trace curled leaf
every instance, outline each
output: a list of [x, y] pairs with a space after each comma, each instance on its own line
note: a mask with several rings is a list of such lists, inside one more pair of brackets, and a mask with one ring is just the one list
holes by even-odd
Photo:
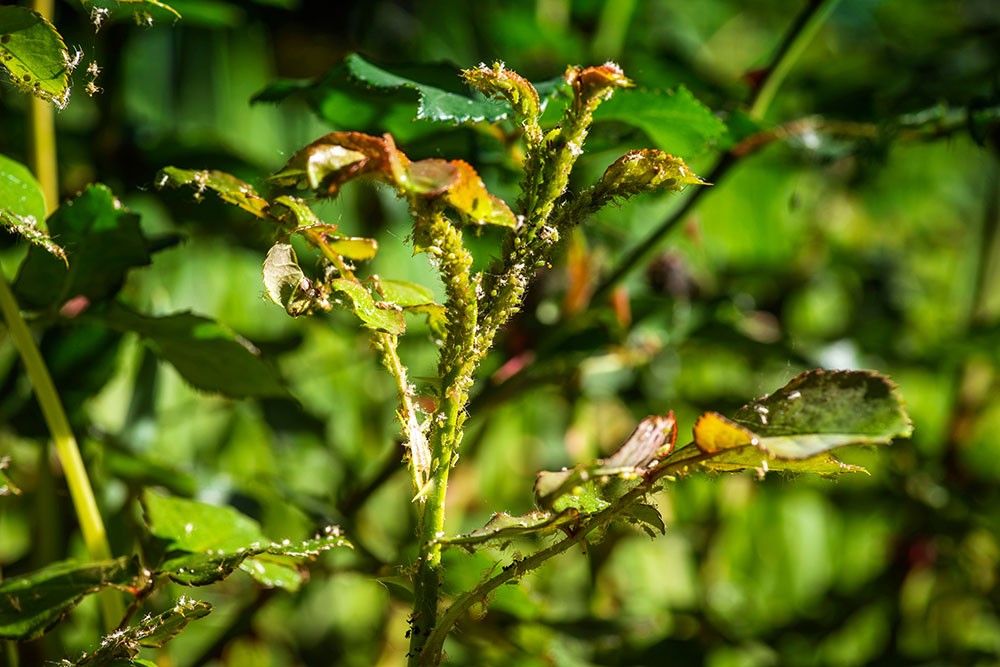
[[665, 416], [650, 416], [641, 421], [634, 431], [618, 450], [608, 458], [580, 464], [573, 468], [560, 471], [541, 471], [537, 477], [534, 490], [536, 502], [542, 509], [561, 508], [557, 501], [564, 496], [575, 496], [586, 505], [567, 505], [580, 507], [584, 511], [597, 511], [607, 505], [597, 488], [588, 489], [583, 486], [592, 481], [615, 477], [628, 480], [640, 478], [644, 476], [671, 453], [676, 442], [677, 430], [676, 421], [671, 411]]
[[512, 106], [527, 135], [529, 144], [538, 144], [541, 140], [541, 132], [538, 122], [541, 111], [541, 106], [538, 92], [532, 84], [515, 72], [506, 68], [503, 63], [495, 62], [491, 68], [482, 63], [476, 68], [461, 71], [463, 78], [471, 85], [489, 97], [506, 99]]
[[611, 97], [616, 89], [631, 87], [635, 84], [628, 78], [617, 64], [609, 62], [602, 65], [582, 69], [570, 66], [565, 75], [565, 80], [572, 87], [574, 94], [574, 104], [577, 109], [586, 109], [591, 113], [603, 101]]
[[480, 224], [491, 224], [511, 228], [517, 227], [517, 220], [510, 208], [503, 201], [489, 193], [478, 174], [472, 166], [462, 160], [454, 160], [450, 162], [458, 170], [459, 180], [443, 193], [444, 199], [459, 212], [464, 221]]
[[334, 132], [318, 139], [297, 152], [271, 180], [279, 185], [289, 187], [305, 187], [322, 192], [327, 196], [335, 197], [343, 184], [357, 177], [370, 176], [396, 185], [402, 168], [409, 164], [408, 158], [397, 150], [390, 137], [380, 138], [357, 132]]
[[596, 198], [602, 202], [621, 197], [628, 197], [659, 188], [677, 191], [682, 190], [684, 185], [694, 184], [703, 185], [710, 185], [696, 176], [681, 159], [654, 149], [642, 149], [628, 152], [609, 166], [596, 188]]
[[262, 270], [264, 284], [268, 295], [274, 303], [281, 306], [291, 315], [295, 317], [312, 312], [316, 301], [311, 294], [312, 285], [299, 266], [295, 252], [290, 244], [280, 242], [273, 245], [266, 256]]

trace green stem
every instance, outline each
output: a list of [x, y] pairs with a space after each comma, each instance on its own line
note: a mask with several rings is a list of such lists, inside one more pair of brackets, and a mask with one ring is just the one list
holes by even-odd
[[[47, 101], [31, 96], [30, 103], [30, 130], [29, 165], [34, 173], [42, 189], [48, 212], [54, 211], [58, 205], [58, 176], [53, 104]], [[33, 0], [32, 9], [46, 19], [51, 21], [54, 8], [54, 0]]]
[[620, 57], [623, 52], [629, 25], [637, 5], [636, 0], [606, 0], [599, 17], [598, 26], [593, 39], [592, 52], [597, 59], [614, 59]]
[[771, 104], [778, 90], [792, 68], [810, 42], [837, 5], [840, 0], [810, 0], [806, 6], [796, 19], [776, 53], [761, 82], [755, 93], [749, 112], [751, 116], [758, 119], [762, 118]]
[[[15, 299], [4, 277], [0, 273], [0, 311], [7, 322], [12, 339], [21, 357], [39, 403], [47, 426], [53, 439], [64, 473], [86, 546], [91, 558], [96, 561], [110, 560], [111, 552], [104, 527], [79, 449], [51, 377], [37, 346], [21, 314]], [[113, 590], [105, 590], [100, 597], [104, 623], [109, 630], [116, 627], [124, 612], [120, 599]], [[45, 465], [45, 457], [41, 457], [41, 465]]]

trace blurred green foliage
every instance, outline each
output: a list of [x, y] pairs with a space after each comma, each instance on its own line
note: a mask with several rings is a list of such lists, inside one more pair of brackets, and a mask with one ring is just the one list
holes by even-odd
[[[915, 424], [914, 438], [877, 453], [857, 450], [850, 459], [872, 472], [833, 480], [751, 475], [683, 479], [655, 498], [668, 528], [664, 538], [615, 527], [601, 544], [563, 554], [519, 584], [497, 592], [486, 614], [463, 621], [445, 648], [453, 664], [590, 665], [995, 665], [999, 651], [1000, 484], [1000, 180], [997, 117], [968, 115], [1000, 103], [1000, 6], [988, 0], [843, 0], [797, 63], [759, 127], [739, 114], [756, 70], [768, 61], [800, 8], [784, 1], [550, 0], [462, 3], [451, 0], [348, 3], [335, 11], [324, 1], [174, 1], [182, 21], [158, 15], [152, 27], [108, 21], [95, 36], [88, 13], [69, 3], [57, 5], [60, 32], [100, 65], [100, 96], [77, 94], [57, 119], [63, 196], [100, 180], [137, 215], [146, 238], [182, 233], [185, 242], [156, 252], [151, 266], [130, 272], [121, 296], [137, 312], [164, 315], [186, 310], [215, 319], [254, 344], [285, 379], [290, 394], [236, 401], [194, 390], [129, 330], [49, 326], [40, 344], [81, 441], [116, 553], [132, 552], [140, 488], [154, 484], [205, 502], [228, 503], [255, 519], [270, 539], [305, 539], [323, 522], [341, 524], [357, 548], [323, 555], [297, 593], [262, 590], [244, 576], [198, 594], [216, 608], [157, 654], [165, 665], [400, 665], [410, 598], [399, 569], [416, 551], [409, 488], [393, 413], [394, 389], [348, 313], [294, 320], [263, 298], [260, 269], [268, 241], [243, 214], [210, 199], [196, 206], [188, 193], [153, 190], [154, 175], [163, 165], [223, 169], [252, 181], [277, 169], [297, 148], [331, 130], [394, 131], [409, 156], [463, 158], [476, 165], [493, 193], [511, 194], [518, 177], [500, 140], [479, 128], [412, 124], [395, 97], [382, 114], [348, 113], [299, 94], [278, 105], [249, 100], [276, 81], [319, 80], [353, 51], [386, 65], [505, 63], [534, 82], [556, 78], [566, 65], [616, 60], [644, 91], [686, 88], [727, 124], [706, 143], [681, 136], [673, 150], [704, 176], [722, 150], [763, 128], [789, 130], [733, 165], [645, 265], [625, 279], [629, 315], [603, 297], [581, 310], [572, 295], [598, 280], [681, 204], [675, 197], [645, 198], [603, 211], [571, 242], [566, 262], [545, 273], [484, 369], [449, 496], [449, 534], [480, 528], [493, 512], [527, 513], [535, 474], [609, 453], [646, 414], [676, 413], [683, 438], [704, 409], [727, 412], [811, 367], [872, 368], [897, 381]], [[65, 557], [84, 555], [60, 477], [48, 476], [42, 424], [13, 349], [0, 344], [0, 454], [12, 457], [5, 473], [24, 493], [0, 498], [0, 565], [7, 577]], [[373, 271], [436, 286], [426, 263], [409, 260], [406, 208], [382, 189], [354, 185], [316, 211], [346, 233], [379, 239]], [[611, 116], [595, 126], [576, 186], [590, 183], [624, 150], [670, 141], [670, 130], [653, 119], [646, 133]], [[89, 598], [53, 634], [19, 648], [25, 665], [94, 650], [97, 607]], [[27, 100], [5, 83], [0, 91], [0, 152], [25, 163]], [[499, 554], [446, 554], [447, 590], [459, 593], [481, 580]], [[435, 375], [430, 335], [404, 338], [401, 353], [416, 381]], [[10, 279], [25, 253], [6, 240], [0, 259]], [[151, 601], [161, 611], [189, 589], [177, 586]], [[484, 263], [497, 242], [485, 231], [479, 258]]]

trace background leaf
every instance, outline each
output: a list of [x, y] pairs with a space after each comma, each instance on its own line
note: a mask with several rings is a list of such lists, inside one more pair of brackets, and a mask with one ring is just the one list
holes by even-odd
[[205, 391], [217, 392], [232, 397], [284, 397], [288, 393], [276, 371], [260, 357], [260, 352], [249, 343], [214, 321], [189, 313], [182, 313], [158, 317], [140, 315], [119, 304], [112, 304], [98, 317], [100, 322], [117, 331], [138, 333], [157, 356], [173, 365], [192, 386]]
[[600, 105], [594, 115], [594, 121], [616, 121], [631, 125], [645, 132], [658, 148], [666, 152], [684, 157], [700, 155], [710, 143], [721, 138], [726, 130], [725, 124], [713, 115], [710, 109], [701, 102], [684, 86], [679, 86], [671, 92], [637, 89], [618, 90], [613, 97]]

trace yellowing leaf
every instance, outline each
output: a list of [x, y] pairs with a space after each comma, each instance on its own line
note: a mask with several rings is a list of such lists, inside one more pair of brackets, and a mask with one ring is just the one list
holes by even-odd
[[472, 166], [462, 160], [454, 160], [450, 163], [455, 166], [459, 174], [458, 182], [444, 193], [445, 200], [458, 211], [465, 221], [481, 224], [493, 224], [506, 227], [516, 227], [517, 221], [513, 213], [503, 201], [489, 194], [478, 174]]
[[745, 428], [734, 423], [716, 412], [709, 412], [702, 415], [695, 424], [694, 431], [694, 442], [704, 453], [713, 453], [718, 451], [757, 443], [757, 439], [754, 433]]

